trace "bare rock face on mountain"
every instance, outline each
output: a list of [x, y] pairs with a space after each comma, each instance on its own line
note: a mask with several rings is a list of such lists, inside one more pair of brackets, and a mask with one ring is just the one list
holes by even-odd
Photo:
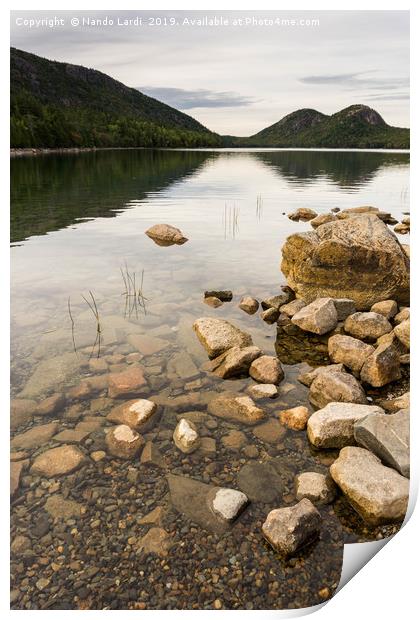
[[288, 237], [282, 249], [283, 258], [281, 268], [295, 294], [309, 303], [318, 297], [349, 298], [354, 300], [358, 310], [367, 310], [376, 302], [394, 298], [401, 304], [409, 302], [409, 261], [397, 238], [377, 216], [372, 214], [363, 214], [357, 217], [324, 224], [313, 231], [294, 234]]

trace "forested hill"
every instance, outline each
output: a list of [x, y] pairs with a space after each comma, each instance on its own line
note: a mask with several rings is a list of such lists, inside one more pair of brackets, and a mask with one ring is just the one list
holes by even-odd
[[221, 138], [210, 131], [190, 116], [124, 85], [99, 71], [65, 63], [52, 61], [11, 47], [11, 148], [37, 147], [52, 148], [75, 147], [134, 147], [221, 146]]

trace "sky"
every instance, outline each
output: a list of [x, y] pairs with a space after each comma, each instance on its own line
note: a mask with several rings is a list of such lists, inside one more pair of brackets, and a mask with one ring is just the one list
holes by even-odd
[[218, 134], [249, 136], [274, 123], [290, 112], [302, 108], [314, 108], [328, 115], [356, 103], [374, 107], [390, 125], [409, 127], [409, 11], [279, 11], [275, 13], [266, 11], [170, 11], [16, 11], [11, 13], [11, 45], [47, 58], [81, 65], [99, 70], [122, 82], [189, 114]]

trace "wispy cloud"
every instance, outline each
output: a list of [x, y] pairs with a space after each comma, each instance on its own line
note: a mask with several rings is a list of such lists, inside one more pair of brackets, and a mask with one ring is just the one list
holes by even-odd
[[331, 85], [334, 86], [340, 85], [349, 90], [358, 90], [362, 89], [369, 90], [395, 90], [409, 87], [409, 77], [375, 77], [376, 71], [367, 71], [365, 72], [346, 73], [336, 74], [311, 75], [298, 78], [300, 82], [306, 84]]
[[138, 90], [145, 94], [155, 98], [178, 109], [184, 110], [196, 108], [210, 108], [241, 107], [248, 106], [254, 103], [257, 99], [232, 92], [220, 92], [204, 89], [190, 90], [178, 88], [162, 87], [139, 86]]

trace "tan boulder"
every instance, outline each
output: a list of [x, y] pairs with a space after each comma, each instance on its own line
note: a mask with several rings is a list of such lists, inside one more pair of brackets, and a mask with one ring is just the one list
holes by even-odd
[[223, 392], [211, 400], [208, 405], [208, 410], [211, 414], [221, 418], [237, 422], [241, 422], [247, 425], [254, 425], [263, 420], [267, 416], [261, 408], [257, 407], [251, 398], [247, 396], [231, 392]]
[[349, 316], [348, 316], [344, 323], [344, 330], [356, 338], [369, 340], [373, 341], [386, 334], [392, 331], [392, 327], [389, 321], [381, 314], [373, 312], [357, 312]]
[[162, 246], [170, 246], [176, 244], [181, 245], [188, 241], [188, 240], [182, 233], [179, 229], [173, 226], [166, 224], [156, 224], [148, 229], [145, 233], [148, 237], [152, 239], [157, 245]]
[[348, 335], [337, 334], [329, 338], [328, 343], [328, 352], [332, 361], [336, 363], [342, 363], [351, 370], [356, 373], [359, 373], [366, 360], [374, 351], [374, 347]]
[[368, 383], [374, 387], [381, 387], [393, 381], [397, 380], [401, 377], [400, 364], [400, 356], [395, 347], [391, 344], [382, 344], [367, 358], [361, 370], [360, 377], [363, 382]]
[[122, 424], [109, 429], [106, 435], [106, 445], [110, 454], [116, 457], [124, 459], [130, 459], [135, 457], [139, 452], [141, 447], [144, 443], [144, 438], [128, 426]]
[[410, 319], [407, 319], [398, 324], [394, 329], [394, 333], [403, 345], [408, 349], [410, 349]]
[[348, 373], [342, 372], [320, 372], [311, 383], [309, 393], [309, 399], [312, 405], [317, 408], [325, 407], [329, 402], [343, 402], [361, 404], [367, 404], [366, 394], [357, 379]]
[[264, 355], [254, 360], [249, 367], [249, 375], [255, 380], [262, 383], [278, 385], [284, 377], [284, 372], [280, 362], [276, 357]]
[[53, 477], [68, 474], [79, 468], [85, 461], [85, 456], [75, 445], [63, 445], [62, 446], [48, 450], [36, 457], [30, 470], [33, 473], [48, 477]]
[[338, 320], [337, 313], [333, 299], [329, 298], [317, 298], [317, 299], [303, 308], [293, 315], [291, 322], [303, 330], [320, 335], [322, 335], [330, 331], [336, 327]]

